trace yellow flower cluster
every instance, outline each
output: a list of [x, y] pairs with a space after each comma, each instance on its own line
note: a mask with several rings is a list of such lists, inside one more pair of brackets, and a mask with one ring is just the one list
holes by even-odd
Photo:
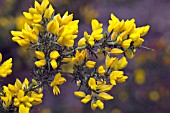
[[31, 43], [37, 43], [38, 41], [38, 34], [39, 32], [37, 28], [36, 27], [32, 28], [26, 23], [24, 25], [24, 29], [23, 27], [22, 31], [11, 31], [11, 33], [14, 37], [11, 39], [15, 42], [16, 42], [21, 46], [30, 46]]
[[78, 30], [78, 24], [79, 20], [74, 20], [73, 22], [73, 14], [68, 15], [68, 12], [66, 12], [63, 16], [62, 18], [60, 14], [55, 15], [53, 19], [53, 20], [50, 21], [47, 25], [47, 30], [51, 33], [52, 33], [58, 37], [57, 40], [58, 43], [64, 46], [70, 47], [74, 45], [74, 40], [77, 36]]
[[111, 90], [113, 86], [114, 85], [106, 85], [104, 82], [96, 81], [95, 78], [93, 78], [91, 77], [88, 82], [89, 87], [94, 91], [90, 92], [92, 93], [87, 95], [83, 92], [81, 91], [75, 91], [74, 94], [76, 96], [82, 98], [81, 102], [85, 104], [89, 102], [91, 99], [91, 109], [94, 110], [98, 107], [99, 109], [103, 110], [104, 108], [104, 103], [100, 100], [109, 100], [113, 99], [113, 96], [109, 95], [107, 92]]
[[[26, 77], [24, 81], [22, 84], [20, 80], [16, 79], [16, 81], [14, 85], [8, 84], [8, 86], [3, 86], [3, 91], [2, 89], [1, 95], [0, 97], [3, 102], [3, 106], [5, 109], [9, 109], [7, 108], [12, 104], [16, 107], [20, 108], [18, 110], [19, 113], [29, 113], [30, 108], [34, 105], [37, 105], [41, 103], [42, 101], [43, 93], [42, 95], [42, 90], [43, 89], [39, 88], [33, 91], [32, 89], [32, 91], [28, 90], [29, 88], [36, 87], [37, 84], [34, 82], [30, 84], [29, 83], [28, 79]], [[34, 79], [33, 81], [35, 81]]]
[[[150, 27], [149, 25], [141, 27], [136, 27], [135, 20], [135, 19], [128, 20], [124, 21], [125, 20], [120, 21], [115, 15], [111, 14], [111, 20], [109, 20], [108, 32], [111, 33], [111, 40], [115, 41], [117, 44], [122, 45], [120, 46], [124, 49], [123, 50], [128, 58], [133, 58], [134, 56], [135, 51], [136, 53], [136, 48], [141, 46], [144, 41], [145, 40], [140, 37], [144, 36], [147, 33]], [[123, 52], [121, 50], [117, 50], [121, 53]]]
[[[5, 78], [6, 76], [11, 74], [12, 72], [12, 68], [11, 70], [12, 66], [12, 58], [10, 58], [4, 62], [0, 65], [0, 77], [1, 77]], [[0, 64], [2, 60], [2, 55], [0, 52]]]
[[[111, 90], [114, 85], [116, 85], [116, 82], [123, 83], [121, 82], [125, 82], [128, 77], [126, 76], [124, 76], [124, 72], [123, 71], [119, 71], [119, 69], [123, 69], [128, 63], [125, 57], [123, 57], [120, 59], [119, 59], [115, 57], [111, 58], [107, 55], [106, 58], [105, 64], [106, 69], [102, 65], [98, 67], [97, 73], [99, 77], [97, 78], [95, 77], [97, 76], [91, 77], [90, 77], [88, 81], [88, 85], [91, 90], [91, 94], [86, 95], [84, 92], [80, 91], [78, 91], [74, 92], [75, 96], [82, 98], [84, 98], [80, 101], [85, 104], [91, 100], [91, 106], [92, 110], [95, 110], [97, 107], [102, 110], [103, 108], [104, 110], [104, 103], [100, 100], [109, 100], [113, 99], [113, 96], [109, 95], [111, 94], [106, 93]], [[92, 61], [88, 61], [85, 63], [86, 67], [90, 68], [94, 68], [94, 67], [96, 64], [96, 62]], [[102, 79], [104, 78], [108, 78], [110, 79], [110, 83], [107, 83], [107, 79]], [[107, 72], [106, 71], [106, 70], [109, 71], [109, 73]], [[97, 79], [99, 79], [100, 77], [100, 80]]]
[[80, 53], [79, 50], [76, 50], [75, 57], [72, 58], [72, 61], [76, 64], [81, 64], [86, 58], [88, 54], [87, 55], [87, 50], [82, 50]]
[[50, 19], [54, 11], [54, 10], [51, 4], [50, 5], [48, 0], [43, 0], [41, 4], [39, 4], [36, 0], [34, 3], [34, 9], [33, 7], [29, 8], [29, 11], [27, 12], [23, 12], [24, 15], [26, 19], [27, 19], [31, 22], [28, 23], [31, 23], [31, 26], [35, 26], [40, 30], [43, 26], [39, 23], [42, 22], [42, 19]]
[[91, 23], [92, 27], [92, 32], [90, 36], [85, 30], [84, 35], [84, 37], [79, 40], [78, 45], [79, 47], [84, 46], [86, 46], [86, 44], [90, 44], [88, 45], [93, 46], [95, 44], [95, 40], [99, 41], [100, 40], [103, 38], [103, 33], [102, 35], [103, 30], [102, 26], [104, 25], [100, 23], [95, 19], [94, 20], [93, 19]]
[[[41, 67], [45, 65], [46, 63], [45, 54], [41, 51], [35, 51], [36, 56], [39, 60], [35, 62], [35, 64], [37, 67]], [[53, 50], [50, 54], [50, 63], [53, 69], [56, 69], [58, 65], [56, 61], [60, 55], [58, 52], [59, 51]]]

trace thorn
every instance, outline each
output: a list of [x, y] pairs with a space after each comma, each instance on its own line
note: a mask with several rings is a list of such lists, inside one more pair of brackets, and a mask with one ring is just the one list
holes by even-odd
[[147, 49], [147, 50], [156, 51], [154, 49], [146, 47], [147, 46], [140, 46], [140, 48]]

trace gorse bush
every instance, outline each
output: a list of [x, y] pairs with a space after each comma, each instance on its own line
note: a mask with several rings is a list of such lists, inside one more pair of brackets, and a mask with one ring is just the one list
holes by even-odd
[[[29, 8], [28, 12], [22, 12], [27, 21], [21, 31], [10, 31], [13, 36], [12, 40], [22, 47], [26, 47], [35, 53], [34, 63], [35, 65], [32, 72], [32, 81], [30, 81], [26, 78], [22, 83], [18, 78], [13, 86], [11, 83], [6, 86], [1, 86], [0, 95], [0, 108], [1, 112], [11, 112], [28, 113], [32, 107], [41, 103], [43, 96], [43, 88], [45, 85], [53, 88], [53, 94], [56, 95], [60, 94], [60, 85], [66, 82], [65, 76], [71, 76], [79, 88], [74, 93], [75, 96], [81, 98], [81, 102], [85, 104], [89, 102], [91, 103], [91, 109], [94, 110], [98, 108], [102, 110], [104, 109], [104, 105], [103, 101], [113, 99], [114, 97], [107, 93], [118, 83], [121, 83], [127, 81], [128, 77], [123, 70], [128, 64], [127, 58], [132, 59], [134, 56], [137, 48], [140, 48], [145, 39], [141, 38], [147, 33], [150, 27], [149, 25], [141, 27], [136, 27], [135, 19], [127, 20], [120, 20], [113, 14], [111, 14], [111, 20], [110, 18], [107, 32], [103, 32], [102, 23], [95, 19], [91, 21], [92, 33], [84, 32], [84, 37], [79, 39], [78, 43], [74, 42], [77, 37], [78, 31], [78, 26], [79, 20], [74, 20], [73, 15], [67, 12], [62, 16], [59, 14], [55, 15], [55, 11], [53, 7], [48, 0], [43, 0], [41, 4], [36, 1], [35, 0], [34, 7]], [[0, 77], [2, 78], [12, 73], [12, 58], [1, 63], [0, 70]], [[98, 61], [102, 54], [104, 56], [105, 64], [101, 65]], [[0, 61], [2, 61], [2, 54], [0, 54]]]

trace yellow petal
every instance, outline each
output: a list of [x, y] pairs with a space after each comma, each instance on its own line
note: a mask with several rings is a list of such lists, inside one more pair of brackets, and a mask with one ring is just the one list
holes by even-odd
[[85, 104], [91, 100], [91, 96], [89, 95], [86, 96], [86, 97], [81, 100], [81, 102]]
[[97, 108], [97, 104], [96, 103], [95, 104], [93, 100], [91, 103], [91, 109], [94, 110]]
[[97, 62], [91, 61], [87, 61], [85, 65], [89, 68], [94, 68], [94, 67], [96, 63]]
[[45, 59], [45, 54], [41, 51], [35, 51], [36, 57], [39, 59]]
[[80, 91], [75, 91], [74, 94], [76, 96], [82, 98], [86, 96], [86, 94], [84, 92]]
[[86, 39], [85, 38], [81, 38], [78, 42], [78, 45], [79, 47], [86, 46]]
[[113, 99], [113, 96], [110, 95], [104, 92], [100, 93], [99, 92], [98, 97], [101, 98], [103, 100], [109, 100]]
[[124, 51], [120, 49], [116, 48], [113, 48], [111, 51], [112, 54], [115, 55], [119, 55], [123, 53]]
[[58, 65], [55, 59], [52, 59], [50, 63], [53, 69], [55, 69], [59, 66]]
[[104, 66], [99, 66], [98, 71], [98, 72], [100, 75], [104, 75], [105, 71], [106, 72], [104, 68]]
[[11, 34], [15, 37], [17, 37], [22, 36], [22, 32], [20, 31], [11, 31]]
[[107, 54], [105, 62], [106, 66], [106, 68], [114, 68], [115, 67], [115, 63], [116, 65], [118, 61], [118, 58], [114, 57], [115, 58], [110, 58]]
[[40, 4], [36, 1], [35, 0], [34, 5], [35, 9], [40, 13], [44, 12], [43, 11], [43, 10]]
[[99, 100], [98, 101], [97, 99], [96, 104], [99, 108], [101, 110], [105, 109], [104, 108], [104, 103]]
[[46, 64], [46, 60], [41, 60], [37, 61], [34, 63], [37, 67], [41, 67], [45, 65]]
[[42, 18], [42, 15], [40, 14], [34, 14], [33, 17], [33, 22], [37, 23], [41, 22]]
[[98, 87], [100, 93], [101, 92], [107, 92], [111, 90], [113, 86], [114, 85], [102, 85]]
[[50, 58], [52, 59], [56, 59], [61, 55], [57, 52], [59, 51], [53, 50], [50, 54]]
[[98, 20], [94, 19], [91, 21], [92, 29], [93, 31], [101, 28], [103, 25], [98, 22]]
[[97, 85], [96, 84], [96, 80], [95, 79], [90, 77], [89, 81], [88, 82], [89, 87], [94, 90], [96, 90]]
[[140, 38], [139, 38], [135, 41], [134, 41], [133, 45], [134, 47], [138, 47], [141, 46], [144, 41], [144, 39]]
[[27, 12], [23, 12], [23, 16], [24, 15], [26, 19], [31, 19], [29, 20], [33, 19], [33, 18], [32, 14], [31, 14]]
[[41, 8], [43, 9], [43, 12], [47, 7], [49, 3], [49, 0], [43, 0], [41, 4]]
[[145, 28], [144, 29], [142, 33], [141, 32], [141, 36], [142, 36], [146, 35], [150, 28], [150, 26], [148, 25], [143, 27]]
[[52, 14], [53, 14], [54, 10], [51, 4], [48, 9], [46, 9], [44, 14], [44, 18], [48, 18], [47, 19], [51, 18]]
[[60, 89], [56, 86], [54, 86], [53, 89], [53, 94], [55, 95], [59, 95], [60, 93]]
[[122, 43], [122, 46], [125, 50], [129, 48], [132, 41], [132, 39], [126, 39], [128, 40], [124, 40]]
[[19, 113], [29, 113], [30, 108], [29, 107], [25, 107], [24, 104], [20, 104], [19, 107]]
[[135, 32], [136, 33], [131, 33], [129, 36], [130, 40], [131, 38], [132, 40], [133, 41], [137, 40], [140, 36], [140, 34]]
[[136, 52], [130, 49], [128, 49], [125, 51], [125, 55], [130, 59], [134, 58], [135, 54], [134, 53]]
[[127, 66], [128, 62], [127, 63], [126, 57], [122, 57], [118, 62], [118, 69], [122, 69]]

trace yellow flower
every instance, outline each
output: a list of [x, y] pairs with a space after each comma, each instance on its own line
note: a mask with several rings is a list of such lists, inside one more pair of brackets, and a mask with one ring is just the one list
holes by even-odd
[[23, 90], [19, 90], [18, 94], [16, 98], [14, 98], [14, 106], [18, 107], [19, 106], [22, 104], [24, 104], [25, 107], [30, 107], [28, 108], [32, 107], [32, 106], [31, 102], [35, 99], [28, 96], [25, 96], [25, 94]]
[[112, 54], [115, 55], [119, 55], [123, 53], [124, 51], [120, 49], [116, 48], [113, 48], [111, 51]]
[[116, 31], [114, 29], [118, 26], [120, 22], [118, 18], [113, 14], [111, 14], [111, 20], [109, 20], [108, 32], [111, 33], [109, 32]]
[[34, 6], [37, 11], [37, 12], [41, 14], [43, 11], [43, 10], [40, 4], [36, 1], [34, 2]]
[[41, 60], [37, 61], [34, 63], [37, 67], [41, 67], [45, 65], [46, 64], [46, 60]]
[[31, 113], [29, 112], [30, 108], [25, 106], [24, 105], [24, 104], [20, 104], [19, 107], [19, 113]]
[[25, 18], [30, 20], [34, 18], [33, 17], [32, 14], [27, 12], [23, 12], [23, 14], [25, 17]]
[[119, 44], [121, 44], [124, 39], [125, 41], [126, 37], [127, 39], [128, 31], [124, 31], [117, 37], [116, 42]]
[[81, 38], [78, 42], [78, 45], [79, 47], [86, 46], [86, 39], [85, 38]]
[[115, 65], [116, 63], [117, 65], [118, 59], [116, 57], [112, 58], [110, 58], [107, 54], [105, 62], [106, 66], [106, 68], [111, 68], [109, 67], [113, 68]]
[[132, 39], [126, 39], [128, 40], [124, 40], [122, 43], [123, 50], [124, 48], [125, 50], [129, 48], [132, 41]]
[[56, 59], [61, 55], [57, 52], [59, 51], [53, 50], [50, 54], [50, 58], [52, 59]]
[[26, 22], [24, 25], [24, 29], [21, 30], [23, 31], [11, 31], [11, 33], [14, 37], [11, 39], [15, 42], [16, 42], [21, 46], [29, 46], [30, 44], [30, 42], [35, 43], [38, 41], [38, 35], [37, 37], [38, 33], [38, 30], [35, 28], [32, 29]]
[[30, 94], [33, 99], [35, 99], [31, 102], [32, 104], [33, 105], [37, 105], [43, 102], [42, 101], [43, 94], [39, 94], [33, 91], [31, 91], [31, 94]]
[[92, 47], [94, 44], [94, 37], [93, 37], [90, 35], [85, 31], [84, 34], [84, 38], [86, 39], [87, 43], [89, 43]]
[[100, 85], [96, 88], [99, 89], [99, 92], [107, 92], [111, 90], [113, 86], [114, 85]]
[[97, 104], [93, 101], [91, 103], [91, 109], [94, 110], [97, 108]]
[[66, 82], [66, 80], [63, 76], [62, 78], [60, 73], [59, 73], [55, 75], [54, 79], [51, 83], [50, 86], [54, 86], [64, 84], [62, 83]]
[[113, 99], [113, 96], [110, 95], [104, 92], [102, 92], [98, 94], [98, 97], [103, 100], [109, 100]]
[[128, 32], [128, 34], [135, 29], [136, 25], [134, 22], [135, 22], [135, 19], [133, 18], [130, 20], [126, 20], [125, 25], [124, 23], [123, 30], [124, 30]]
[[43, 0], [41, 4], [41, 8], [43, 9], [43, 12], [47, 7], [49, 3], [49, 0]]
[[64, 25], [59, 28], [59, 29], [57, 34], [59, 38], [58, 39], [57, 41], [58, 43], [67, 47], [72, 47], [74, 44], [74, 39], [77, 38], [78, 28], [78, 22], [80, 21], [76, 20], [74, 21], [69, 22], [67, 25]]
[[53, 94], [56, 95], [60, 94], [60, 90], [57, 85], [60, 85], [64, 83], [65, 81], [66, 83], [66, 80], [63, 76], [62, 78], [60, 73], [59, 73], [55, 75], [54, 79], [51, 83], [50, 86], [53, 87]]
[[73, 19], [73, 14], [68, 15], [68, 11], [66, 12], [65, 13], [62, 18], [61, 18], [60, 14], [57, 15], [53, 18], [57, 18], [58, 22], [59, 20], [60, 26], [62, 25], [66, 25], [70, 23], [68, 22], [71, 22]]
[[103, 66], [99, 66], [98, 71], [98, 72], [100, 75], [104, 75], [105, 71], [106, 72]]
[[33, 17], [33, 22], [37, 23], [41, 22], [42, 18], [42, 15], [40, 14], [34, 14]]
[[133, 40], [131, 41], [136, 41], [139, 37], [140, 39], [140, 33], [136, 32], [132, 33], [129, 35], [130, 40], [131, 39]]
[[135, 41], [134, 41], [133, 45], [134, 47], [138, 47], [141, 46], [144, 41], [144, 39], [140, 38], [139, 38]]
[[19, 90], [19, 88], [15, 85], [8, 84], [8, 89], [13, 95], [17, 93]]
[[112, 71], [112, 73], [110, 75], [110, 82], [112, 85], [116, 85], [116, 81], [118, 82], [122, 82], [120, 83], [125, 82], [125, 80], [129, 77], [122, 75], [125, 73], [122, 71]]
[[86, 97], [81, 100], [81, 102], [85, 104], [91, 100], [91, 96], [89, 95], [86, 96]]
[[97, 100], [96, 103], [97, 107], [101, 110], [105, 109], [104, 108], [104, 103], [99, 100]]
[[137, 28], [139, 31], [141, 36], [142, 36], [146, 35], [150, 28], [150, 26], [148, 25], [146, 26], [145, 26]]
[[76, 51], [75, 58], [73, 58], [73, 61], [78, 63], [83, 61], [87, 56], [87, 50], [82, 50], [80, 53], [77, 49]]
[[10, 91], [6, 91], [5, 94], [5, 96], [1, 96], [0, 98], [3, 102], [3, 108], [7, 109], [11, 104], [12, 102], [12, 95], [8, 92]]
[[83, 98], [87, 95], [83, 92], [81, 91], [76, 91], [75, 90], [74, 95], [81, 98]]
[[53, 7], [52, 6], [51, 4], [48, 9], [46, 9], [44, 14], [44, 18], [48, 18], [47, 19], [51, 18], [52, 14], [54, 11]]
[[96, 40], [101, 40], [103, 38], [103, 34], [102, 33], [103, 29], [102, 28], [103, 24], [101, 24], [95, 19], [93, 19], [91, 23], [92, 27], [92, 32], [91, 36]]
[[126, 57], [122, 57], [118, 62], [118, 69], [122, 69], [126, 67], [128, 63], [126, 59]]
[[134, 54], [136, 51], [136, 49], [132, 50], [133, 49], [129, 49], [125, 50], [125, 55], [130, 59], [132, 59], [133, 58], [135, 54]]
[[[59, 22], [55, 19], [51, 20], [47, 25], [47, 30], [52, 33], [56, 35], [59, 31]], [[61, 28], [60, 29], [61, 31]]]
[[93, 90], [96, 90], [97, 85], [96, 84], [96, 80], [95, 79], [90, 77], [89, 81], [88, 82], [89, 87]]
[[96, 63], [97, 62], [91, 61], [87, 61], [85, 65], [89, 68], [94, 68], [94, 67]]
[[[11, 74], [12, 72], [12, 68], [11, 70], [12, 66], [12, 58], [9, 58], [9, 59], [2, 63], [2, 65], [0, 65], [0, 77], [1, 77], [5, 78], [6, 76]], [[0, 58], [1, 56], [0, 60], [1, 62], [2, 58], [2, 54], [0, 54]]]

